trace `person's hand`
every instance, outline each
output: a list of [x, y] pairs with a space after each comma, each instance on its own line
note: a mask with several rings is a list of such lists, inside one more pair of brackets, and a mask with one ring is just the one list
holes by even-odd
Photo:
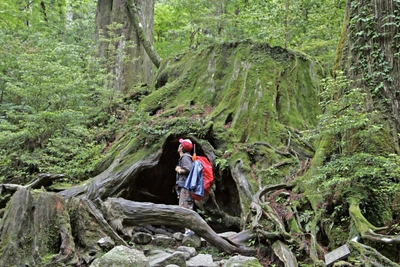
[[176, 165], [175, 171], [179, 173], [180, 173], [181, 169], [182, 171], [181, 167], [177, 166]]

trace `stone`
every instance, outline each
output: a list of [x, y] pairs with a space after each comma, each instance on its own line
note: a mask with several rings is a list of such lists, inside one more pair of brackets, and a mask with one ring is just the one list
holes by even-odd
[[129, 267], [133, 266], [138, 267], [150, 267], [148, 260], [142, 252], [138, 250], [129, 248], [125, 246], [117, 246], [105, 254], [101, 257], [94, 260], [90, 267], [99, 267], [103, 266], [114, 267]]
[[184, 234], [179, 232], [177, 232], [173, 234], [173, 238], [174, 238], [178, 241], [182, 241], [184, 237]]
[[350, 251], [347, 245], [344, 245], [330, 252], [325, 255], [325, 263], [327, 266], [328, 267], [332, 266], [335, 261], [338, 261], [346, 258], [350, 255]]
[[186, 262], [187, 267], [200, 267], [198, 266], [205, 267], [218, 267], [216, 263], [213, 262], [213, 259], [211, 255], [207, 254], [200, 254], [192, 258]]
[[189, 258], [192, 257], [196, 256], [197, 252], [195, 248], [191, 247], [183, 246], [179, 246], [176, 250], [178, 251], [185, 252], [189, 254]]
[[161, 234], [166, 235], [171, 237], [173, 235], [165, 229], [161, 228], [156, 228], [155, 233], [156, 234]]
[[130, 238], [132, 237], [134, 230], [134, 228], [132, 227], [127, 227], [123, 229], [122, 228], [122, 233], [126, 236]]
[[132, 239], [134, 243], [138, 244], [143, 245], [150, 243], [152, 240], [152, 235], [147, 233], [142, 232], [138, 232], [133, 235], [133, 239]]
[[156, 245], [160, 247], [166, 248], [170, 248], [175, 246], [177, 243], [177, 241], [173, 238], [168, 236], [162, 235], [156, 234], [158, 235], [155, 235], [153, 240], [155, 244]]
[[182, 239], [182, 244], [185, 246], [197, 248], [200, 248], [202, 246], [201, 239], [199, 236], [195, 235], [190, 235], [192, 236], [185, 236], [183, 240]]
[[98, 244], [100, 248], [102, 248], [103, 251], [108, 251], [112, 249], [115, 245], [114, 241], [108, 236], [102, 238], [96, 243]]
[[227, 232], [219, 233], [218, 235], [222, 237], [228, 238], [237, 234], [236, 232], [230, 231], [231, 232]]
[[222, 261], [223, 265], [221, 266], [226, 267], [250, 267], [248, 266], [255, 267], [262, 267], [262, 266], [256, 257], [249, 257], [238, 255], [239, 256], [234, 256], [231, 258], [227, 260], [224, 260]]
[[181, 267], [186, 267], [186, 259], [184, 253], [178, 251], [171, 254], [171, 253], [164, 252], [154, 255], [150, 257], [150, 267], [163, 267], [169, 265], [177, 265]]

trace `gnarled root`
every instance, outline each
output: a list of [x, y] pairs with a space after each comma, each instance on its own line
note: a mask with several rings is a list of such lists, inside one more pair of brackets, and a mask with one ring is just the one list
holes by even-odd
[[368, 240], [376, 242], [385, 243], [389, 244], [400, 243], [400, 235], [384, 235], [376, 233], [375, 231], [388, 229], [385, 227], [381, 227], [379, 228], [374, 226], [370, 223], [368, 221], [362, 214], [360, 209], [358, 201], [354, 199], [350, 199], [350, 205], [349, 210], [350, 216], [357, 230], [362, 238]]
[[351, 241], [348, 242], [349, 247], [352, 254], [360, 254], [360, 255], [357, 259], [362, 261], [362, 266], [388, 267], [398, 267], [400, 266], [381, 254], [373, 248], [362, 244], [358, 242], [358, 238], [356, 238]]

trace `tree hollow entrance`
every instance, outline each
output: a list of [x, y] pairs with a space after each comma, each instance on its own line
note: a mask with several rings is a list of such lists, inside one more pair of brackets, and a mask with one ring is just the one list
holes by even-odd
[[[129, 187], [118, 196], [125, 199], [140, 202], [151, 202], [157, 204], [178, 205], [178, 200], [174, 189], [176, 178], [176, 174], [174, 170], [179, 158], [177, 150], [179, 143], [179, 138], [172, 137], [167, 139], [164, 145], [161, 157], [157, 165], [149, 168], [145, 168], [139, 172]], [[196, 203], [194, 210], [197, 211], [202, 210], [201, 215], [211, 218], [210, 226], [216, 231], [239, 230], [240, 225], [236, 224], [228, 226], [224, 226], [217, 223], [219, 217], [223, 214], [232, 217], [240, 217], [241, 213], [241, 209], [239, 203], [239, 195], [234, 181], [231, 175], [230, 171], [226, 170], [218, 173], [214, 168], [215, 183], [214, 190], [215, 201], [210, 197], [200, 203]], [[201, 145], [192, 140], [196, 147], [196, 154], [204, 156], [206, 155]]]

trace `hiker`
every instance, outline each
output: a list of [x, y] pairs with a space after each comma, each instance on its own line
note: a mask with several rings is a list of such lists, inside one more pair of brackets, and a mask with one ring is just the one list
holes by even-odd
[[[177, 166], [175, 167], [176, 175], [176, 192], [178, 196], [179, 200], [179, 206], [189, 209], [193, 209], [193, 205], [194, 201], [188, 189], [184, 189], [185, 182], [190, 172], [192, 165], [192, 155], [189, 153], [192, 151], [193, 147], [191, 140], [187, 139], [179, 139], [180, 144], [178, 148], [178, 152], [180, 157]], [[190, 230], [185, 228], [185, 235], [191, 235], [195, 233]]]

